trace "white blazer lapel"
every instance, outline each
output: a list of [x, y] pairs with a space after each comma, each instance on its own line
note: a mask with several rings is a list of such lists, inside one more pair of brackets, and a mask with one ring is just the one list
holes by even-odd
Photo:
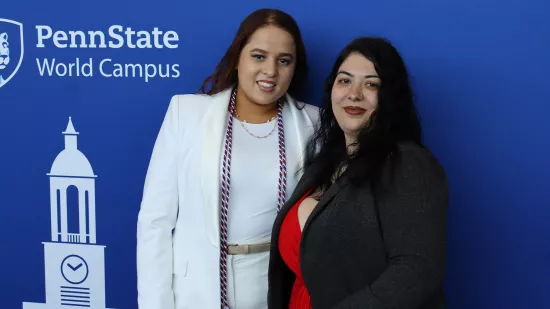
[[[286, 94], [287, 103], [289, 108], [290, 113], [292, 117], [292, 123], [294, 124], [298, 139], [297, 143], [298, 147], [294, 150], [299, 152], [298, 155], [299, 161], [301, 165], [304, 163], [305, 157], [305, 148], [308, 140], [314, 131], [314, 125], [312, 120], [309, 116], [305, 108], [299, 110], [297, 107], [298, 102], [293, 99], [290, 95]], [[301, 177], [302, 175], [301, 171], [298, 176]]]
[[221, 175], [221, 155], [226, 129], [229, 101], [232, 89], [229, 89], [214, 95], [209, 103], [210, 105], [204, 116], [202, 124], [203, 134], [201, 140], [202, 144], [201, 155], [201, 162], [200, 171], [205, 213], [206, 232], [213, 245], [219, 247], [220, 219], [220, 197]]

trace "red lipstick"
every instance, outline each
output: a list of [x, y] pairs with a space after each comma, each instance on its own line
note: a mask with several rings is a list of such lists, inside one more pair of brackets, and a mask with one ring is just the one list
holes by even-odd
[[344, 107], [344, 111], [348, 114], [353, 115], [361, 115], [365, 113], [366, 111], [367, 110], [356, 106], [346, 106], [348, 107]]

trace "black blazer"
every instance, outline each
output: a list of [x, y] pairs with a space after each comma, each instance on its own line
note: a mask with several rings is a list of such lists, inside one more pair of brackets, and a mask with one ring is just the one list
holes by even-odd
[[[343, 176], [332, 185], [319, 202], [306, 222], [302, 236], [300, 252], [300, 263], [305, 284], [310, 294], [313, 309], [336, 308], [387, 309], [434, 309], [447, 308], [442, 288], [445, 268], [446, 250], [446, 210], [449, 192], [447, 180], [444, 170], [427, 150], [413, 144], [400, 145], [400, 158], [393, 173], [395, 177], [388, 194], [375, 200], [369, 186], [355, 187]], [[311, 187], [315, 176], [315, 164], [304, 173], [291, 197], [276, 218], [273, 229], [270, 254], [268, 304], [270, 309], [287, 309], [295, 276], [282, 260], [278, 247], [278, 238], [282, 222], [288, 211]], [[387, 182], [389, 174], [387, 169], [383, 177]]]

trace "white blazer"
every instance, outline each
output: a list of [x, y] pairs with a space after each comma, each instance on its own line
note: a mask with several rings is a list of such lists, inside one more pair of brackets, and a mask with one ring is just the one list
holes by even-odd
[[[198, 94], [176, 95], [172, 98], [154, 146], [145, 181], [143, 196], [137, 224], [137, 268], [138, 308], [143, 309], [182, 309], [187, 308], [220, 309], [219, 258], [220, 161], [228, 113], [229, 100], [232, 88], [212, 96]], [[295, 127], [299, 137], [297, 149], [286, 151], [299, 151], [298, 157], [303, 159], [304, 149], [318, 122], [318, 107], [306, 104], [302, 110], [296, 107], [305, 105], [286, 95]], [[289, 188], [290, 195], [294, 188]]]

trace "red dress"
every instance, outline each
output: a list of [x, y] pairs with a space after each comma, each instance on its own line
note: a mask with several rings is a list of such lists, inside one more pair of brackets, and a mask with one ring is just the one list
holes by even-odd
[[301, 231], [298, 218], [298, 207], [301, 203], [309, 194], [312, 191], [310, 190], [295, 204], [294, 204], [287, 214], [282, 224], [278, 244], [280, 253], [283, 260], [296, 277], [291, 293], [291, 297], [288, 309], [311, 309], [310, 296], [306, 288], [302, 275], [300, 265], [300, 251]]

